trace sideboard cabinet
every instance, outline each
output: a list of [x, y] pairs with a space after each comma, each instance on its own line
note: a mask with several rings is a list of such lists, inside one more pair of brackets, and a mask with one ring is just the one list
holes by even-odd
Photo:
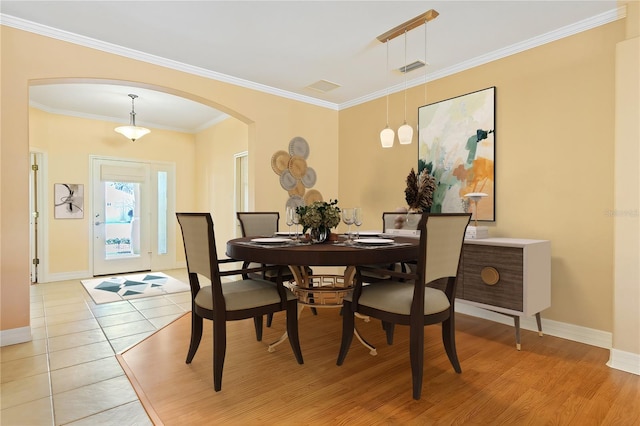
[[551, 264], [550, 241], [546, 240], [514, 239], [510, 238], [488, 238], [484, 239], [464, 239], [461, 269], [456, 296], [457, 301], [513, 317], [516, 331], [516, 347], [520, 351], [520, 317], [535, 315], [537, 322], [539, 334], [542, 335], [540, 312], [551, 306]]

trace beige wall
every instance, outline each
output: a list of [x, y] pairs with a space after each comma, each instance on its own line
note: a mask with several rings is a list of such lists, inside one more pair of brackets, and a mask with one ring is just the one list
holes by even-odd
[[[550, 239], [552, 248], [552, 307], [542, 313], [544, 318], [605, 331], [612, 331], [613, 263], [613, 219], [605, 213], [613, 208], [613, 164], [615, 80], [615, 44], [624, 38], [624, 20], [614, 23], [523, 52], [428, 84], [427, 104], [496, 85], [496, 223], [489, 223], [491, 236]], [[342, 205], [361, 205], [366, 213], [364, 228], [381, 229], [380, 212], [406, 205], [404, 198], [405, 178], [412, 167], [417, 168], [417, 141], [409, 146], [394, 145], [392, 149], [381, 149], [378, 132], [385, 126], [384, 98], [340, 112], [339, 154], [340, 200]], [[408, 92], [408, 124], [417, 125], [417, 108], [424, 104], [424, 86], [419, 86]], [[403, 122], [403, 93], [397, 93], [390, 98], [390, 126], [397, 129]]]
[[[615, 288], [613, 328], [613, 351], [610, 361], [612, 365], [619, 363], [620, 351], [640, 355], [640, 157], [640, 2], [629, 3], [626, 33], [628, 38], [617, 45], [616, 56], [616, 90], [615, 189], [615, 249], [616, 261], [614, 275]], [[637, 361], [630, 363], [630, 369], [640, 375], [640, 366]]]
[[225, 254], [225, 242], [236, 237], [235, 199], [234, 195], [235, 185], [235, 155], [247, 151], [248, 147], [248, 126], [240, 121], [232, 118], [228, 118], [217, 125], [198, 134], [196, 138], [196, 145], [198, 154], [196, 164], [198, 191], [196, 210], [210, 212], [213, 216], [218, 256], [223, 258]]
[[[193, 205], [197, 191], [194, 176], [191, 170], [196, 157], [194, 135], [172, 131], [153, 129], [151, 133], [133, 143], [122, 136], [114, 132], [115, 123], [47, 113], [30, 107], [29, 122], [29, 135], [30, 147], [47, 154], [48, 163], [46, 179], [47, 186], [46, 190], [52, 190], [54, 183], [81, 183], [85, 185], [85, 214], [83, 219], [66, 220], [54, 219], [54, 208], [49, 208], [47, 236], [48, 234], [49, 274], [91, 271], [89, 262], [91, 223], [92, 225], [91, 206], [90, 155], [100, 156], [118, 159], [133, 159], [175, 163], [176, 169], [176, 187], [182, 189], [176, 193], [176, 205]], [[180, 240], [177, 251], [183, 251]]]
[[[30, 83], [69, 81], [108, 80], [165, 91], [213, 106], [247, 124], [251, 174], [251, 197], [254, 208], [284, 211], [287, 194], [279, 187], [277, 177], [271, 169], [270, 158], [275, 151], [286, 148], [290, 139], [295, 136], [304, 136], [311, 144], [314, 166], [319, 175], [317, 184], [325, 194], [337, 194], [337, 112], [323, 108], [180, 72], [2, 26], [1, 31], [2, 54], [1, 73], [1, 142], [0, 192], [2, 199], [0, 210], [0, 252], [2, 265], [0, 272], [0, 330], [20, 329], [29, 325], [29, 230], [28, 186], [29, 161], [28, 88]], [[195, 208], [195, 199], [190, 201], [178, 201], [177, 210]]]

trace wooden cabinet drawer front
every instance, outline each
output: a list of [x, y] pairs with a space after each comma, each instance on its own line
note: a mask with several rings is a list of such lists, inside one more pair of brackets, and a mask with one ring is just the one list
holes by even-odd
[[[466, 244], [464, 248], [463, 265], [463, 299], [518, 311], [523, 311], [523, 290], [522, 286], [523, 274], [523, 248]], [[484, 282], [481, 276], [482, 270], [486, 267], [495, 268], [500, 276], [497, 284], [489, 285]]]

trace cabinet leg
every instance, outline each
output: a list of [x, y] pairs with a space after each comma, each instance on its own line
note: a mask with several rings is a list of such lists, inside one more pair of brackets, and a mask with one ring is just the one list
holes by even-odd
[[537, 325], [538, 330], [538, 334], [541, 338], [543, 335], [542, 329], [541, 318], [540, 313], [539, 312], [535, 314]]
[[514, 320], [515, 331], [516, 343], [516, 347], [519, 352], [521, 350], [520, 329], [520, 317], [518, 316], [513, 316]]

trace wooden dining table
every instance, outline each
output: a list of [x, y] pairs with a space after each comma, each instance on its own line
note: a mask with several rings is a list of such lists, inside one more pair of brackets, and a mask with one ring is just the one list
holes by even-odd
[[[345, 236], [340, 236], [337, 241], [313, 244], [305, 240], [299, 241], [292, 240], [279, 243], [253, 241], [256, 237], [246, 237], [229, 240], [226, 246], [226, 256], [237, 260], [265, 264], [286, 265], [291, 269], [298, 285], [305, 286], [304, 282], [309, 278], [304, 273], [310, 267], [318, 266], [329, 267], [344, 267], [350, 274], [345, 272], [344, 279], [346, 283], [344, 290], [349, 290], [353, 287], [354, 267], [360, 265], [389, 264], [414, 261], [418, 258], [419, 246], [419, 238], [396, 236], [390, 237], [384, 236], [385, 239], [392, 239], [393, 243], [379, 244], [363, 244], [355, 242], [349, 243]], [[361, 343], [370, 349], [372, 355], [376, 354], [375, 348], [363, 339], [356, 330], [356, 336]], [[286, 339], [286, 333], [280, 339], [269, 346], [269, 351], [273, 351], [276, 346]], [[306, 302], [302, 304], [319, 307], [328, 307]], [[342, 302], [330, 306], [340, 307]], [[317, 293], [319, 289], [313, 288]]]

